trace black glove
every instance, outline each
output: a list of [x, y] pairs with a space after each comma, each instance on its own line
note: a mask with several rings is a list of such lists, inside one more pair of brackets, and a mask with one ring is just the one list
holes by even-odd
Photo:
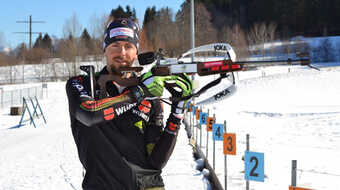
[[189, 100], [184, 98], [188, 96], [192, 93], [192, 82], [189, 77], [185, 74], [179, 74], [181, 75], [177, 75], [177, 80], [171, 83], [165, 82], [165, 88], [170, 92], [172, 96], [170, 99], [172, 103], [171, 112], [171, 113], [178, 114], [183, 114], [185, 108], [186, 102]]
[[171, 113], [168, 119], [167, 118], [166, 126], [164, 130], [165, 131], [171, 134], [172, 134], [176, 135], [178, 131], [180, 128], [181, 121], [182, 119], [179, 115]]

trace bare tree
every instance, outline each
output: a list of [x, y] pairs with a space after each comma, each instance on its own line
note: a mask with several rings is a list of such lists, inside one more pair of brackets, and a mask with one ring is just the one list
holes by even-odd
[[172, 10], [167, 7], [161, 9], [157, 11], [155, 19], [146, 24], [142, 31], [141, 36], [141, 40], [144, 50], [157, 50], [160, 48], [165, 49], [168, 56], [175, 56], [178, 52], [178, 40], [179, 32], [177, 27], [175, 23], [172, 19], [173, 15]]
[[12, 52], [7, 54], [2, 52], [0, 52], [0, 66], [7, 66], [8, 69], [2, 70], [4, 71], [0, 73], [3, 77], [4, 75], [6, 79], [5, 83], [10, 83], [10, 84], [14, 83], [16, 77], [15, 77], [18, 72], [17, 71], [15, 67], [15, 64], [16, 66], [18, 60], [17, 60], [15, 56]]
[[72, 18], [66, 19], [66, 20], [63, 26], [63, 33], [65, 39], [71, 35], [76, 38], [80, 36], [82, 30], [82, 26], [79, 21], [77, 17], [76, 13], [73, 13], [71, 17]]
[[95, 14], [91, 16], [89, 20], [89, 26], [88, 26], [90, 34], [93, 39], [99, 39], [103, 40], [104, 31], [106, 26], [106, 23], [108, 19], [108, 16], [105, 14], [101, 16], [98, 16]]
[[0, 66], [5, 66], [5, 57], [4, 53], [0, 52]]
[[249, 41], [251, 45], [259, 44], [263, 44], [265, 42], [266, 36], [266, 24], [264, 23], [255, 23], [251, 29], [248, 36], [248, 41]]
[[206, 44], [216, 42], [217, 38], [217, 32], [215, 28], [213, 26], [211, 21], [212, 19], [210, 12], [207, 10], [203, 3], [198, 3], [195, 7], [195, 12], [197, 13], [195, 16], [195, 39], [197, 46]]
[[28, 64], [40, 64], [44, 59], [48, 58], [50, 54], [46, 49], [40, 48], [33, 48], [25, 52], [25, 60], [26, 60]]
[[[50, 59], [50, 69], [52, 70], [48, 71], [52, 73], [52, 79], [53, 81], [57, 81], [58, 76], [57, 72], [56, 63], [54, 60], [55, 59]], [[57, 46], [60, 41], [56, 36], [52, 36], [52, 41], [55, 47], [56, 46]], [[54, 54], [56, 53], [55, 51]]]
[[246, 38], [245, 32], [244, 31], [240, 26], [239, 24], [235, 24], [231, 27], [223, 27], [221, 31], [220, 40], [223, 42], [229, 43], [233, 48], [238, 58], [243, 58], [249, 56], [248, 48], [248, 44]]
[[100, 16], [94, 15], [91, 17], [89, 22], [90, 24], [88, 28], [89, 28], [89, 31], [92, 38], [92, 42], [93, 48], [90, 54], [91, 54], [96, 62], [99, 61], [101, 62], [103, 58], [103, 47], [104, 35], [104, 31], [109, 21], [111, 21], [112, 18], [109, 16], [105, 14], [104, 14]]
[[34, 76], [42, 82], [43, 82], [45, 77], [47, 73], [46, 68], [47, 61], [51, 54], [50, 51], [44, 48], [32, 48], [34, 49], [30, 50], [31, 57], [30, 58], [33, 64], [34, 62], [35, 66], [34, 71]]
[[271, 41], [275, 40], [276, 34], [277, 24], [272, 22], [267, 26], [268, 37], [269, 41]]
[[76, 62], [77, 50], [76, 44], [72, 36], [71, 36], [67, 39], [62, 39], [58, 44], [58, 48], [57, 46], [58, 52], [58, 56], [66, 62], [66, 67], [68, 74], [69, 77], [78, 75], [77, 74], [77, 66]]
[[76, 76], [77, 74], [77, 56], [79, 55], [78, 40], [79, 37], [82, 30], [82, 27], [78, 20], [76, 13], [73, 13], [71, 17], [64, 22], [63, 29], [64, 38], [67, 39], [66, 44], [62, 44], [64, 45], [62, 49], [63, 49], [61, 54], [63, 55], [66, 60], [69, 60], [72, 65], [69, 74], [71, 76]]
[[[198, 46], [200, 45], [209, 43], [214, 42], [217, 40], [217, 33], [211, 22], [212, 19], [210, 14], [202, 3], [195, 3], [195, 45]], [[182, 42], [181, 47], [183, 47], [180, 52], [183, 52], [190, 48], [190, 4], [188, 3], [184, 3], [181, 10], [177, 13], [176, 18], [176, 23], [179, 30], [180, 37], [178, 42]]]
[[153, 49], [149, 43], [149, 41], [147, 37], [147, 30], [145, 26], [143, 26], [142, 30], [139, 36], [139, 40], [140, 50], [142, 52], [153, 51]]
[[256, 48], [260, 49], [263, 55], [265, 54], [265, 50], [264, 46], [266, 42], [269, 42], [274, 40], [275, 39], [276, 27], [277, 27], [275, 23], [271, 23], [267, 25], [267, 24], [263, 22], [261, 23], [255, 23], [251, 29], [248, 35], [248, 43], [251, 45], [255, 45], [259, 46]]

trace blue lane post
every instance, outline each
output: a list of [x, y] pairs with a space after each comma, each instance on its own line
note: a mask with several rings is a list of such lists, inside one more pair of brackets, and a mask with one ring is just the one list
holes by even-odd
[[[200, 120], [198, 126], [200, 130], [200, 150], [202, 147], [202, 127], [201, 122]], [[202, 106], [200, 109], [201, 111], [199, 115], [199, 119], [201, 119], [201, 115], [203, 111], [203, 110]]]
[[264, 153], [254, 152], [246, 151], [245, 154], [245, 179], [248, 180], [263, 182], [264, 182]]
[[200, 124], [200, 148], [202, 148], [202, 137], [203, 133], [202, 129], [202, 125], [205, 125], [206, 124], [207, 116], [208, 114], [203, 112], [203, 109], [201, 113], [200, 111], [200, 118], [199, 116], [200, 122], [199, 126]]
[[[207, 129], [207, 122], [206, 125], [206, 134], [207, 132], [206, 137], [206, 157], [208, 160], [208, 150], [209, 146], [208, 148], [209, 142], [208, 144], [209, 140], [209, 131]], [[209, 108], [207, 114], [209, 117]]]
[[223, 141], [223, 136], [224, 124], [216, 124], [216, 123], [212, 125], [213, 143], [214, 141], [213, 152], [213, 168], [215, 171], [215, 141]]
[[[215, 142], [213, 139], [213, 168], [215, 171]], [[214, 121], [215, 119], [215, 112], [213, 115]], [[214, 134], [212, 130], [212, 138]]]

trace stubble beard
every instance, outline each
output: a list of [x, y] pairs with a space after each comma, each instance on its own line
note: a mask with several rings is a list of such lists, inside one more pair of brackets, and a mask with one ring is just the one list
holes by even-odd
[[[107, 63], [107, 69], [110, 75], [111, 74], [120, 76], [124, 76], [123, 75], [122, 73], [118, 71], [118, 69], [124, 67], [128, 67], [132, 66], [133, 60], [131, 61], [127, 61], [129, 60], [119, 57], [115, 57], [115, 59], [114, 57], [108, 65]], [[127, 64], [125, 65], [121, 65], [122, 62], [124, 62]]]

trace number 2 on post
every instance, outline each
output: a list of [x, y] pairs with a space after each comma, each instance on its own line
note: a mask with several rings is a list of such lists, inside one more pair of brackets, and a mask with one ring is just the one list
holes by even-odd
[[262, 153], [245, 151], [245, 179], [248, 180], [264, 182], [264, 154]]

